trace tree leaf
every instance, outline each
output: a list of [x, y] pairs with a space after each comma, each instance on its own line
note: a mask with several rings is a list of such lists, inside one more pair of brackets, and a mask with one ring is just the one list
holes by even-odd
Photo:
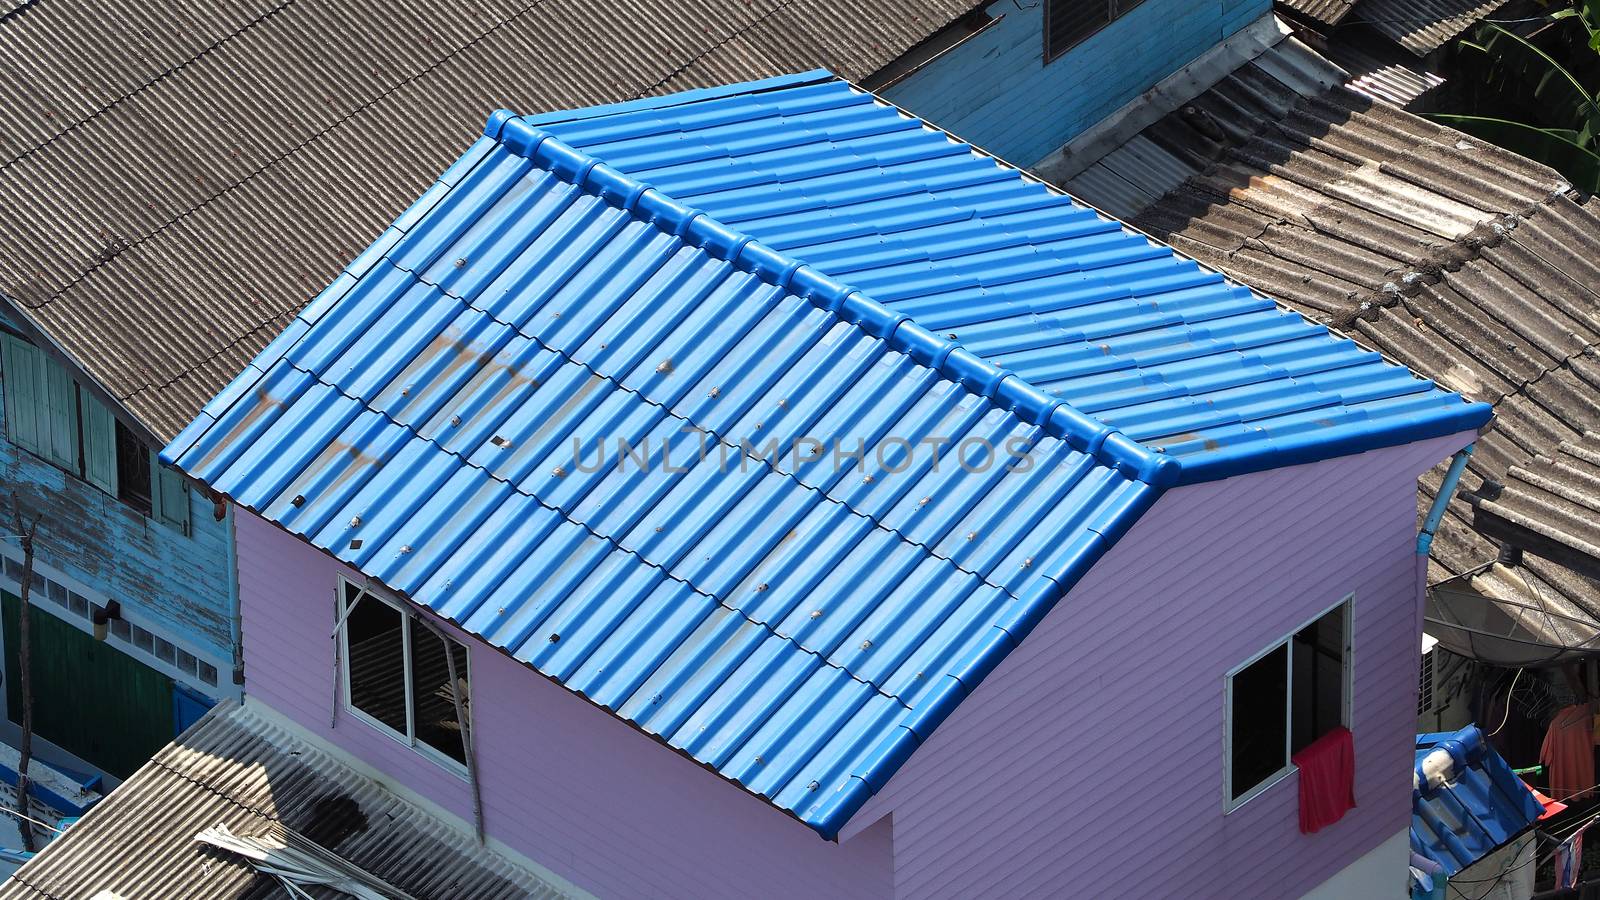
[[1600, 155], [1591, 148], [1573, 140], [1574, 130], [1548, 129], [1499, 118], [1436, 113], [1430, 114], [1428, 118], [1476, 136], [1556, 169], [1576, 187], [1588, 193], [1600, 193]]
[[1555, 127], [1571, 129], [1592, 134], [1600, 133], [1600, 108], [1594, 95], [1569, 71], [1543, 50], [1528, 40], [1495, 24], [1489, 23], [1484, 26], [1492, 35], [1486, 43], [1487, 52], [1531, 89], [1538, 108], [1552, 117], [1546, 124]]

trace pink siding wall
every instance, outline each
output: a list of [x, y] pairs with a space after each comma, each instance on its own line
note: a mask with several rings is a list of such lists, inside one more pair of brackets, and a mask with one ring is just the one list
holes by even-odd
[[[1078, 895], [1293, 896], [1339, 870], [1407, 826], [1420, 612], [1414, 556], [1416, 475], [1468, 441], [1464, 436], [1171, 491], [951, 718], [835, 844], [470, 637], [488, 833], [582, 886], [607, 896], [898, 896]], [[1231, 814], [1222, 815], [1223, 673], [1354, 590], [1354, 720], [1360, 808], [1318, 836], [1297, 831], [1297, 780], [1293, 775]], [[467, 783], [345, 714], [331, 729], [333, 582], [343, 566], [249, 514], [238, 516], [247, 692], [465, 819], [471, 816]]]
[[[827, 843], [806, 827], [472, 637], [456, 632], [469, 645], [483, 800], [488, 834], [585, 888], [603, 896], [770, 897], [884, 897], [891, 891], [891, 842], [887, 823], [842, 844]], [[242, 510], [237, 522], [248, 696], [273, 708], [469, 822], [472, 804], [467, 782], [345, 713], [330, 727], [333, 692], [332, 640], [336, 575], [354, 573], [317, 550]]]
[[[865, 808], [844, 835], [892, 811], [897, 892], [906, 897], [1039, 896], [1139, 896], [1296, 897], [1408, 827], [1421, 614], [1415, 553], [1416, 476], [1471, 439], [1461, 436], [1172, 491], [1114, 548]], [[1356, 743], [1358, 808], [1331, 827], [1308, 837], [1298, 832], [1298, 776], [1292, 775], [1233, 812], [1223, 815], [1224, 673], [1353, 591], [1354, 600], [1352, 727]], [[1396, 897], [1403, 894], [1404, 871], [1396, 867]]]

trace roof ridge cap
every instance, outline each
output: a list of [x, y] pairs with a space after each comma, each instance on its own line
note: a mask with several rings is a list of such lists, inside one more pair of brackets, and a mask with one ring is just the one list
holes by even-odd
[[1016, 374], [979, 357], [955, 341], [939, 337], [903, 313], [896, 312], [862, 292], [739, 231], [572, 146], [506, 109], [491, 114], [483, 132], [514, 154], [687, 242], [841, 318], [981, 397], [995, 403], [1129, 477], [1161, 488], [1178, 482], [1180, 461], [1137, 442], [1119, 430], [1048, 394]]

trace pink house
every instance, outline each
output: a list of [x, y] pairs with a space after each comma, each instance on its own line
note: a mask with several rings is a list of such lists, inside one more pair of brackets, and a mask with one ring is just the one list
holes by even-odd
[[[168, 447], [163, 456], [236, 503], [247, 703], [572, 892], [611, 896], [1376, 896], [1404, 895], [1421, 595], [1415, 504], [1417, 476], [1470, 443], [1488, 414], [826, 74], [817, 72], [528, 119], [497, 113], [482, 138]], [[1343, 743], [1354, 746], [1354, 807], [1304, 834], [1297, 754]]]

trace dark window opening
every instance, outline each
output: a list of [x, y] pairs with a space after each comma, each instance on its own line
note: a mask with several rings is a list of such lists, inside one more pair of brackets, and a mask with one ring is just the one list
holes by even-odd
[[115, 424], [117, 489], [119, 499], [146, 516], [152, 515], [150, 456], [148, 450], [120, 421]]
[[1346, 649], [1345, 606], [1341, 605], [1295, 635], [1293, 652], [1294, 664], [1293, 736], [1290, 753], [1296, 753], [1343, 723]]
[[[467, 647], [438, 633], [410, 614], [352, 584], [344, 583], [342, 601], [345, 668], [350, 705], [392, 731], [411, 746], [423, 745], [459, 763], [465, 763], [466, 756], [455, 691], [459, 693], [460, 705], [470, 727], [470, 694]], [[453, 657], [456, 679], [453, 687], [449, 677]]]
[[1285, 748], [1287, 738], [1285, 716], [1288, 687], [1288, 649], [1286, 645], [1277, 648], [1233, 676], [1231, 732], [1232, 744], [1231, 772], [1232, 800], [1237, 799], [1281, 770], [1287, 763]]
[[1227, 678], [1228, 758], [1226, 762], [1229, 803], [1238, 802], [1289, 768], [1291, 756], [1334, 729], [1346, 724], [1347, 696], [1349, 680], [1349, 604], [1348, 600], [1303, 628]]
[[1046, 0], [1044, 15], [1044, 62], [1048, 63], [1140, 4], [1144, 0]]
[[346, 640], [350, 698], [351, 705], [402, 735], [408, 734], [404, 642], [404, 623], [401, 611], [371, 596], [362, 596], [360, 590], [346, 585], [346, 605], [348, 612], [344, 628]]

